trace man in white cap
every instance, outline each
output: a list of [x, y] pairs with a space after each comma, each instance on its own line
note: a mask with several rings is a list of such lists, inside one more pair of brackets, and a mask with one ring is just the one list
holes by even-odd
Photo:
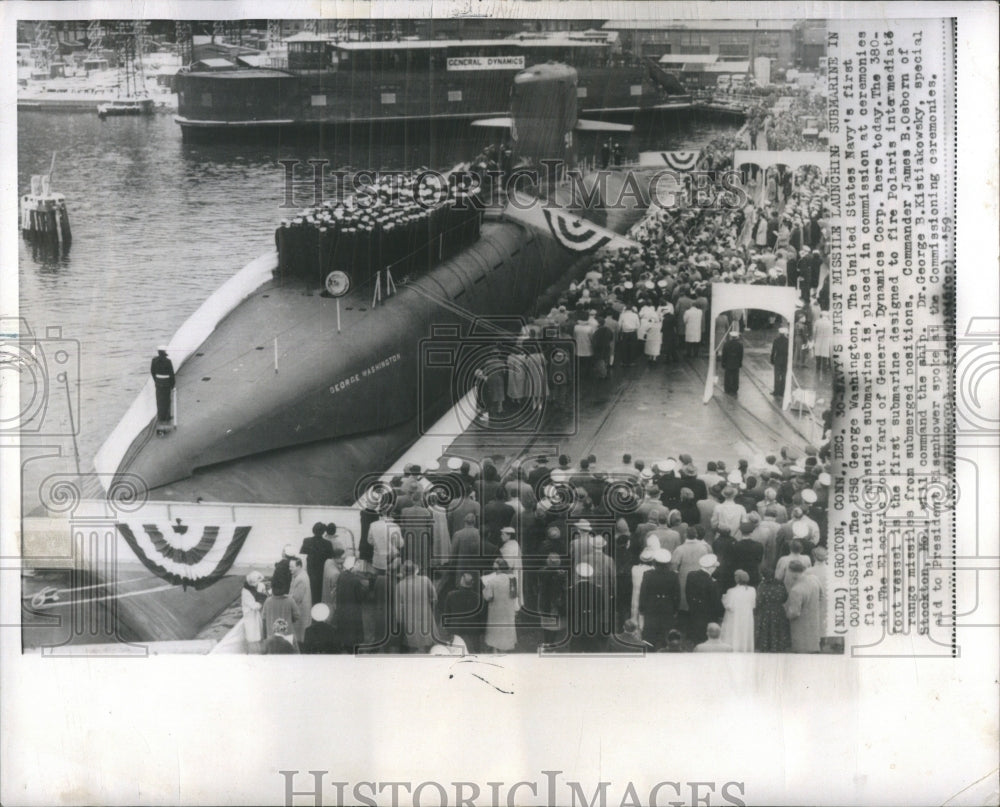
[[724, 614], [719, 586], [713, 576], [719, 566], [719, 560], [715, 554], [706, 554], [699, 559], [699, 568], [688, 575], [685, 587], [685, 593], [688, 604], [688, 638], [695, 645], [705, 641], [707, 633], [707, 624], [721, 620]]
[[655, 539], [650, 542], [654, 545], [644, 547], [640, 553], [638, 562], [633, 565], [630, 572], [632, 586], [629, 618], [635, 622], [640, 629], [643, 623], [639, 613], [639, 597], [643, 578], [645, 574], [653, 569], [653, 561], [657, 548]]
[[[680, 603], [680, 585], [677, 573], [670, 568], [671, 554], [667, 549], [659, 549], [650, 552], [654, 567], [642, 575], [638, 594], [637, 611], [643, 639], [651, 644], [658, 650], [666, 646], [667, 633], [676, 625]], [[650, 551], [645, 549], [644, 554]]]
[[151, 360], [150, 371], [155, 387], [157, 410], [157, 420], [161, 423], [169, 423], [171, 419], [171, 393], [175, 386], [175, 375], [172, 361], [167, 357], [167, 347], [162, 345], [157, 348], [157, 356]]
[[785, 390], [789, 346], [788, 337], [788, 326], [781, 326], [778, 331], [778, 335], [772, 344], [770, 356], [770, 362], [773, 368], [773, 387], [772, 396], [783, 397]]
[[304, 654], [320, 654], [335, 653], [337, 649], [336, 634], [329, 621], [330, 615], [330, 608], [324, 603], [320, 602], [313, 605], [311, 612], [311, 623], [305, 631], [300, 651]]
[[793, 497], [793, 503], [801, 506], [805, 513], [809, 508], [816, 503], [818, 498], [815, 490], [810, 487], [802, 487]]

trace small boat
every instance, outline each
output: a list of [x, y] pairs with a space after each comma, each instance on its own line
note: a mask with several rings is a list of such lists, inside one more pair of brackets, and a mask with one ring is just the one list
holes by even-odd
[[149, 98], [118, 99], [109, 103], [101, 104], [97, 107], [97, 114], [101, 118], [112, 116], [132, 116], [153, 114], [155, 105], [153, 99]]

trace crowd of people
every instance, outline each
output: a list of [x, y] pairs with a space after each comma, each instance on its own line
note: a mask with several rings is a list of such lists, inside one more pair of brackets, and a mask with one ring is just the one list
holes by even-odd
[[723, 650], [738, 652], [820, 652], [825, 627], [827, 511], [831, 481], [826, 450], [783, 448], [779, 454], [728, 464], [720, 459], [698, 465], [687, 453], [651, 463], [625, 455], [611, 468], [591, 456], [578, 461], [542, 456], [502, 470], [488, 458], [480, 463], [453, 457], [433, 473], [414, 466], [393, 480], [379, 507], [365, 513], [365, 530], [357, 550], [338, 539], [335, 525], [318, 524], [297, 550], [289, 544], [270, 577], [270, 588], [259, 572], [248, 574], [243, 593], [245, 634], [253, 652], [351, 653], [356, 652], [506, 652], [544, 649], [575, 652]]
[[[748, 200], [745, 205], [654, 207], [629, 233], [639, 246], [600, 253], [585, 277], [572, 284], [551, 310], [534, 321], [525, 331], [531, 337], [554, 331], [573, 342], [583, 375], [596, 379], [606, 378], [612, 367], [627, 367], [639, 362], [671, 364], [683, 357], [694, 358], [709, 350], [724, 351], [727, 334], [735, 336], [749, 329], [785, 328], [784, 334], [794, 336], [796, 364], [804, 364], [813, 353], [818, 370], [828, 369], [832, 348], [832, 326], [825, 312], [829, 307], [829, 270], [825, 223], [830, 214], [825, 178], [808, 166], [795, 172], [769, 171], [763, 188], [748, 172], [744, 186]], [[767, 312], [741, 310], [722, 312], [711, 322], [711, 294], [713, 282], [797, 287], [801, 300], [793, 323]], [[733, 149], [743, 143], [742, 135], [713, 140], [702, 153], [700, 167], [718, 177], [732, 168]]]
[[[502, 468], [489, 459], [452, 457], [432, 472], [411, 466], [362, 518], [362, 540], [357, 548], [338, 542], [334, 525], [318, 524], [297, 552], [289, 546], [267, 582], [258, 572], [248, 576], [242, 597], [247, 641], [254, 652], [504, 652], [534, 650], [593, 652], [638, 651], [818, 652], [830, 643], [825, 635], [827, 599], [826, 528], [830, 481], [828, 445], [799, 452], [790, 446], [766, 457], [697, 462], [687, 453], [650, 463], [626, 453], [618, 464], [543, 455]], [[601, 380], [615, 367], [698, 357], [705, 348], [722, 353], [727, 392], [732, 392], [728, 352], [742, 330], [780, 328], [770, 358], [775, 367], [774, 394], [782, 394], [789, 332], [793, 327], [798, 364], [813, 349], [819, 370], [828, 369], [832, 328], [826, 314], [829, 279], [824, 221], [829, 216], [825, 180], [817, 171], [744, 173], [745, 204], [654, 208], [629, 234], [640, 246], [599, 253], [589, 271], [544, 315], [526, 325], [522, 338], [533, 343], [571, 339], [582, 379]], [[495, 372], [480, 372], [482, 404], [495, 416], [507, 401], [529, 398], [536, 408], [566, 392], [565, 371], [553, 375], [550, 351], [534, 348], [494, 357]], [[703, 150], [699, 167], [717, 180], [732, 167], [732, 154], [762, 125], [772, 147], [795, 147], [795, 116], [821, 102], [797, 95], [785, 109], [752, 114], [746, 132], [714, 140]], [[792, 324], [763, 311], [730, 311], [709, 322], [712, 282], [798, 287], [802, 299]]]

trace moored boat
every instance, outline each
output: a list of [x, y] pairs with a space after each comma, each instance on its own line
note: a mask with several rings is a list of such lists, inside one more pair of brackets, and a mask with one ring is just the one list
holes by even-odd
[[510, 76], [520, 70], [551, 62], [568, 64], [577, 70], [576, 97], [580, 113], [595, 116], [687, 109], [691, 100], [680, 84], [653, 64], [621, 53], [610, 38], [581, 38], [566, 33], [491, 39], [409, 39], [398, 41], [337, 40], [305, 33], [289, 40], [285, 66], [268, 66], [264, 60], [244, 65], [217, 60], [190, 66], [177, 74], [178, 114], [176, 118], [185, 138], [227, 136], [237, 132], [260, 131], [327, 124], [364, 124], [466, 119], [504, 114], [510, 106]]
[[148, 115], [154, 112], [155, 104], [152, 98], [129, 98], [116, 100], [97, 106], [97, 113], [100, 118], [123, 116], [135, 116]]

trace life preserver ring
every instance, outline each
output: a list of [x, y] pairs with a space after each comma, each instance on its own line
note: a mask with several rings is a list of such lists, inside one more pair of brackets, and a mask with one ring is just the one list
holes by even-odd
[[346, 294], [350, 289], [350, 278], [345, 272], [338, 270], [334, 270], [327, 275], [325, 281], [325, 287], [327, 292], [334, 297], [340, 297]]

